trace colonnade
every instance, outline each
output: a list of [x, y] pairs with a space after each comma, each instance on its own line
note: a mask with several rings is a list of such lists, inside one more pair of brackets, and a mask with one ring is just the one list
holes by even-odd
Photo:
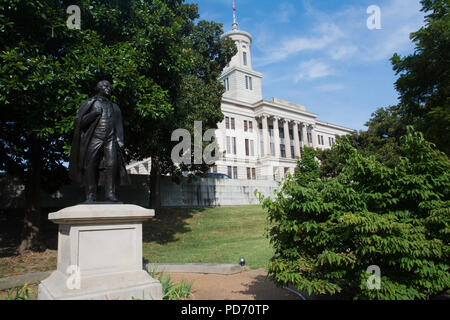
[[[262, 124], [262, 137], [264, 144], [264, 156], [272, 156], [271, 152], [270, 143], [269, 121], [272, 121], [273, 131], [273, 141], [275, 149], [275, 157], [281, 157], [281, 148], [280, 150], [281, 141], [279, 132], [280, 124], [281, 123], [283, 129], [284, 135], [285, 155], [287, 159], [292, 158], [291, 151], [291, 140], [289, 132], [292, 126], [293, 134], [294, 154], [295, 158], [300, 157], [300, 149], [306, 146], [311, 146], [315, 148], [317, 147], [317, 135], [315, 131], [315, 124], [268, 115], [261, 115], [259, 118]], [[310, 132], [312, 143], [308, 142], [308, 128]], [[299, 129], [301, 129], [302, 135], [301, 133], [302, 138], [300, 140]]]

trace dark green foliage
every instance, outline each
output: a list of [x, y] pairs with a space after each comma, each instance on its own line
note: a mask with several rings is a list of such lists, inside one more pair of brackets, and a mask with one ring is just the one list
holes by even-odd
[[6, 291], [7, 296], [6, 296], [5, 300], [30, 300], [30, 295], [37, 297], [37, 294], [30, 289], [27, 283], [25, 285], [21, 287], [11, 288], [7, 290]]
[[[401, 158], [399, 164], [391, 168], [369, 156], [364, 156], [350, 144], [348, 139], [340, 139], [335, 149], [343, 165], [337, 177], [320, 179], [315, 167], [309, 172], [307, 182], [302, 181], [301, 175], [288, 179], [274, 199], [261, 199], [268, 212], [269, 227], [268, 235], [276, 252], [268, 266], [269, 275], [278, 285], [294, 284], [298, 290], [319, 294], [332, 294], [343, 293], [357, 299], [427, 299], [447, 289], [450, 285], [449, 259], [450, 187], [450, 162], [446, 155], [434, 149], [421, 135], [410, 128], [402, 139]], [[381, 290], [367, 290], [366, 281], [370, 275], [365, 272], [370, 265], [378, 265], [381, 270]], [[309, 156], [304, 160], [309, 163]]]
[[[369, 128], [365, 131], [361, 131], [346, 137], [352, 146], [359, 150], [360, 153], [365, 156], [374, 156], [376, 160], [391, 168], [399, 164], [402, 154], [400, 146], [401, 142], [400, 137], [406, 133], [406, 129], [402, 125], [396, 107], [394, 106], [384, 109], [380, 108], [373, 113], [371, 118], [365, 125]], [[320, 177], [334, 177], [338, 175], [342, 168], [342, 164], [336, 148], [321, 150], [317, 150], [317, 157], [321, 163], [320, 168]], [[336, 140], [339, 141], [343, 137], [337, 137]]]
[[450, 0], [422, 0], [423, 11], [427, 13], [425, 26], [410, 36], [416, 46], [414, 54], [404, 57], [395, 54], [391, 59], [394, 69], [400, 76], [395, 85], [400, 97], [400, 104], [396, 107], [403, 128], [407, 125], [411, 125], [423, 132], [426, 139], [436, 144], [439, 149], [449, 155], [450, 151], [450, 56]]
[[[151, 273], [152, 278], [156, 279], [161, 282], [162, 288], [162, 300], [182, 300], [187, 299], [191, 294], [193, 283], [189, 283], [183, 280], [177, 283], [173, 283], [169, 275], [164, 276], [164, 272], [159, 273], [161, 274], [157, 278], [156, 271], [156, 267]], [[142, 298], [145, 300], [145, 297]]]
[[295, 176], [298, 182], [304, 185], [308, 184], [310, 182], [317, 180], [320, 170], [319, 165], [315, 158], [316, 158], [316, 152], [314, 148], [310, 147], [304, 147], [302, 151], [302, 158], [298, 162], [297, 167], [295, 172]]
[[[39, 210], [39, 186], [56, 188], [65, 181], [66, 171], [63, 165], [69, 154], [75, 116], [80, 105], [87, 97], [95, 94], [95, 84], [102, 79], [110, 80], [113, 87], [113, 99], [121, 108], [124, 120], [126, 160], [139, 160], [149, 157], [157, 157], [160, 173], [173, 172], [175, 169], [170, 159], [171, 150], [174, 144], [170, 138], [174, 129], [183, 128], [192, 129], [194, 120], [203, 121], [203, 129], [215, 128], [222, 118], [220, 103], [224, 88], [216, 79], [237, 50], [232, 40], [221, 40], [222, 26], [214, 22], [200, 21], [196, 4], [185, 4], [183, 0], [104, 1], [96, 0], [0, 0], [0, 169], [24, 179], [30, 194], [27, 199], [34, 212]], [[67, 16], [66, 10], [71, 4], [81, 7], [81, 30], [69, 30], [66, 25]]]
[[[406, 126], [411, 125], [423, 133], [426, 139], [431, 142], [448, 155], [450, 154], [450, 102], [449, 98], [450, 90], [450, 13], [450, 0], [422, 0], [422, 11], [428, 13], [424, 27], [410, 35], [416, 46], [414, 54], [404, 57], [395, 54], [391, 59], [394, 71], [400, 76], [395, 84], [401, 102], [397, 105], [377, 109], [365, 126], [369, 128], [350, 137], [350, 143], [364, 155], [372, 155], [384, 164], [391, 168], [398, 164], [401, 156], [400, 139], [406, 132]], [[334, 150], [319, 151], [317, 156], [321, 161], [321, 176], [336, 176], [341, 165]]]

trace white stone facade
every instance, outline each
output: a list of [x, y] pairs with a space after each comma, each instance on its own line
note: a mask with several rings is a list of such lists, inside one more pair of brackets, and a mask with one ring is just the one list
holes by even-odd
[[268, 101], [262, 99], [262, 91], [261, 84], [262, 74], [252, 70], [251, 53], [252, 36], [248, 33], [237, 29], [237, 24], [234, 24], [233, 30], [222, 35], [235, 41], [238, 52], [225, 69], [219, 79], [224, 85], [226, 90], [222, 102], [222, 110], [225, 120], [217, 126], [216, 136], [219, 142], [221, 158], [211, 170], [215, 172], [227, 174], [232, 178], [243, 179], [272, 180], [281, 180], [288, 172], [293, 173], [304, 145], [322, 149], [328, 149], [334, 144], [337, 136], [351, 134], [354, 130], [316, 120], [318, 115], [308, 112], [305, 107], [277, 98], [273, 98]]
[[[305, 145], [328, 150], [335, 142], [336, 137], [353, 133], [355, 130], [317, 120], [318, 115], [307, 111], [304, 106], [296, 104], [277, 98], [263, 100], [261, 82], [263, 75], [252, 69], [252, 57], [251, 53], [252, 37], [248, 32], [237, 29], [237, 23], [233, 23], [233, 29], [222, 36], [228, 37], [235, 41], [238, 51], [224, 70], [219, 80], [225, 87], [221, 108], [225, 119], [217, 125], [216, 136], [220, 149], [220, 158], [211, 169], [212, 172], [227, 174], [233, 179], [276, 180], [282, 180], [288, 172], [293, 173], [302, 149]], [[149, 174], [149, 168], [148, 161], [130, 164], [127, 169], [131, 174]]]

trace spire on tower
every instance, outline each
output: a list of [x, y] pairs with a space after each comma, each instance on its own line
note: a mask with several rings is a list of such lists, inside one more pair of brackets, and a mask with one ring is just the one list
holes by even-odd
[[236, 17], [236, 11], [235, 0], [233, 0], [233, 23], [232, 27], [233, 25], [233, 30], [237, 30], [238, 29], [238, 25]]

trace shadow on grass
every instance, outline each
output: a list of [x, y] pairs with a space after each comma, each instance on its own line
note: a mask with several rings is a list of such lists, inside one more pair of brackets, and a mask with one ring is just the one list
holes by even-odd
[[186, 233], [192, 231], [188, 226], [187, 220], [193, 217], [195, 213], [199, 213], [205, 210], [205, 208], [194, 208], [170, 207], [165, 207], [156, 212], [154, 217], [143, 223], [143, 242], [155, 242], [161, 245], [176, 241], [175, 236], [177, 234]]
[[[18, 255], [17, 249], [21, 242], [21, 238], [24, 220], [24, 209], [9, 209], [7, 210], [0, 210], [0, 258], [5, 257], [10, 257]], [[58, 209], [42, 209], [40, 220], [40, 227], [41, 231], [40, 235], [43, 246], [47, 249], [56, 250], [57, 248], [58, 232], [58, 226], [48, 220], [48, 213], [60, 210]]]
[[[175, 208], [163, 208], [156, 212], [155, 217], [143, 223], [143, 242], [155, 242], [159, 244], [164, 244], [175, 241], [175, 235], [177, 234], [190, 232], [192, 230], [188, 227], [187, 220], [193, 217], [194, 214], [202, 212], [206, 208]], [[23, 225], [24, 213], [24, 209], [13, 209], [9, 210], [0, 210], [0, 257], [9, 257], [18, 255], [17, 249], [20, 244]], [[41, 237], [42, 243], [46, 249], [57, 250], [58, 234], [58, 226], [47, 219], [48, 213], [60, 210], [60, 208], [54, 208], [52, 209], [42, 209], [41, 218]]]

